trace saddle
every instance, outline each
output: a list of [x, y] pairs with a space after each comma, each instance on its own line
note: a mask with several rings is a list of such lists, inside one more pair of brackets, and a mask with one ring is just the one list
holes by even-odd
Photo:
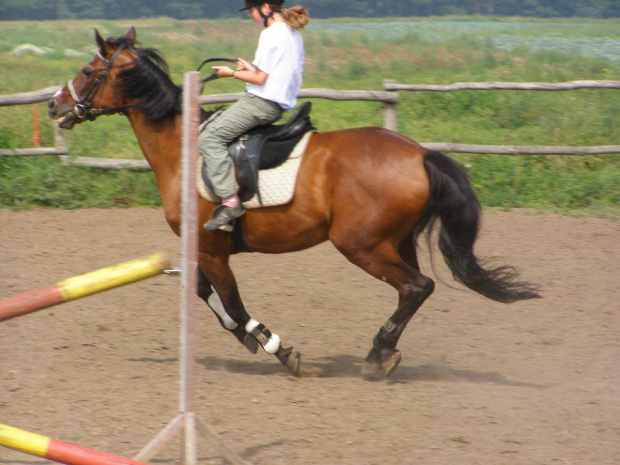
[[[311, 102], [304, 102], [290, 118], [287, 123], [279, 125], [272, 124], [258, 127], [234, 140], [228, 147], [228, 152], [234, 162], [236, 173], [236, 178], [239, 185], [239, 196], [242, 201], [249, 201], [255, 194], [262, 205], [258, 181], [259, 171], [277, 167], [285, 162], [296, 145], [307, 132], [315, 129], [310, 119]], [[208, 179], [205, 166], [203, 163], [202, 176], [205, 183], [211, 190], [213, 188]]]

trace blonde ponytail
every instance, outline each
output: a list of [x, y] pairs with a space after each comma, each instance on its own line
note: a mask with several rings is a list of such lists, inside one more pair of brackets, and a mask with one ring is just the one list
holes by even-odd
[[286, 22], [291, 28], [296, 29], [300, 29], [309, 23], [310, 18], [307, 9], [299, 5], [293, 7], [279, 10], [279, 12], [283, 15]]

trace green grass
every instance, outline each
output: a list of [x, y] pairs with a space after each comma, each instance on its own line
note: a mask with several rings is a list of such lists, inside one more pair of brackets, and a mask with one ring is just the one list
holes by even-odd
[[[307, 58], [304, 86], [352, 90], [380, 90], [383, 78], [407, 84], [425, 83], [440, 84], [471, 81], [559, 82], [574, 80], [620, 80], [620, 58], [615, 56], [620, 39], [620, 20], [545, 20], [454, 17], [437, 19], [352, 20], [348, 19], [313, 21], [304, 33]], [[398, 110], [399, 131], [420, 142], [454, 142], [497, 145], [619, 145], [620, 90], [583, 90], [560, 92], [514, 91], [467, 91], [444, 93], [401, 92]], [[143, 45], [158, 48], [168, 60], [173, 80], [180, 84], [184, 72], [192, 70], [208, 56], [252, 57], [260, 30], [247, 20], [231, 19], [215, 21], [159, 18], [128, 21], [3, 22], [0, 40], [0, 95], [25, 92], [63, 83], [74, 76], [94, 52], [93, 27], [105, 37], [122, 35], [134, 24]], [[573, 213], [582, 212], [618, 218], [620, 211], [620, 155], [578, 156], [514, 156], [450, 154], [466, 166], [483, 206], [503, 208], [525, 207]], [[54, 157], [43, 157], [0, 158], [0, 207], [19, 209], [38, 207], [71, 208], [146, 205], [160, 204], [152, 173], [110, 172], [61, 165]], [[86, 123], [64, 133], [72, 155], [113, 158], [142, 158], [139, 148], [127, 119], [117, 116]], [[313, 100], [313, 122], [322, 131], [383, 123], [380, 103]], [[32, 132], [32, 106], [0, 107], [0, 148], [28, 147]], [[26, 43], [54, 50], [44, 57], [10, 55], [14, 47]], [[206, 93], [238, 92], [242, 88], [238, 81], [222, 80], [209, 84]], [[39, 105], [44, 146], [53, 144], [51, 122], [46, 121], [44, 104]]]

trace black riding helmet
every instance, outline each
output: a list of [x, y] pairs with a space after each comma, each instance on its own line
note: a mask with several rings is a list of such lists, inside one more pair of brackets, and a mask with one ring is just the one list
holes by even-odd
[[[268, 0], [264, 1], [258, 0], [245, 0], [246, 7], [240, 10], [241, 11], [247, 10], [254, 7], [259, 7], [264, 3], [281, 6], [284, 2], [284, 0]], [[272, 10], [269, 14], [265, 15], [260, 8], [258, 10], [260, 15], [263, 19], [264, 23], [264, 27], [268, 26], [269, 19], [273, 17], [274, 11]]]
[[257, 7], [265, 3], [277, 5], [282, 5], [284, 2], [284, 0], [245, 0], [245, 8], [244, 8], [239, 11], [244, 11], [249, 9], [253, 7]]

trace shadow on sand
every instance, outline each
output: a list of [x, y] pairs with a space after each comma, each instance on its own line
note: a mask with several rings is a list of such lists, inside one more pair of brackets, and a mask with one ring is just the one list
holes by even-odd
[[[522, 382], [508, 379], [499, 372], [480, 372], [455, 368], [439, 363], [427, 363], [419, 365], [411, 366], [401, 364], [391, 377], [379, 376], [368, 381], [376, 381], [385, 380], [391, 383], [405, 383], [419, 381], [465, 382], [473, 383], [535, 388], [544, 389], [544, 385]], [[302, 357], [302, 370], [301, 377], [340, 378], [361, 378], [362, 358], [349, 355], [339, 355], [309, 360]], [[254, 375], [288, 375], [286, 369], [275, 360], [261, 361], [234, 360], [212, 356], [201, 358], [196, 361], [207, 370]], [[178, 358], [157, 358], [143, 357], [128, 360], [135, 362], [162, 363], [178, 363]]]

